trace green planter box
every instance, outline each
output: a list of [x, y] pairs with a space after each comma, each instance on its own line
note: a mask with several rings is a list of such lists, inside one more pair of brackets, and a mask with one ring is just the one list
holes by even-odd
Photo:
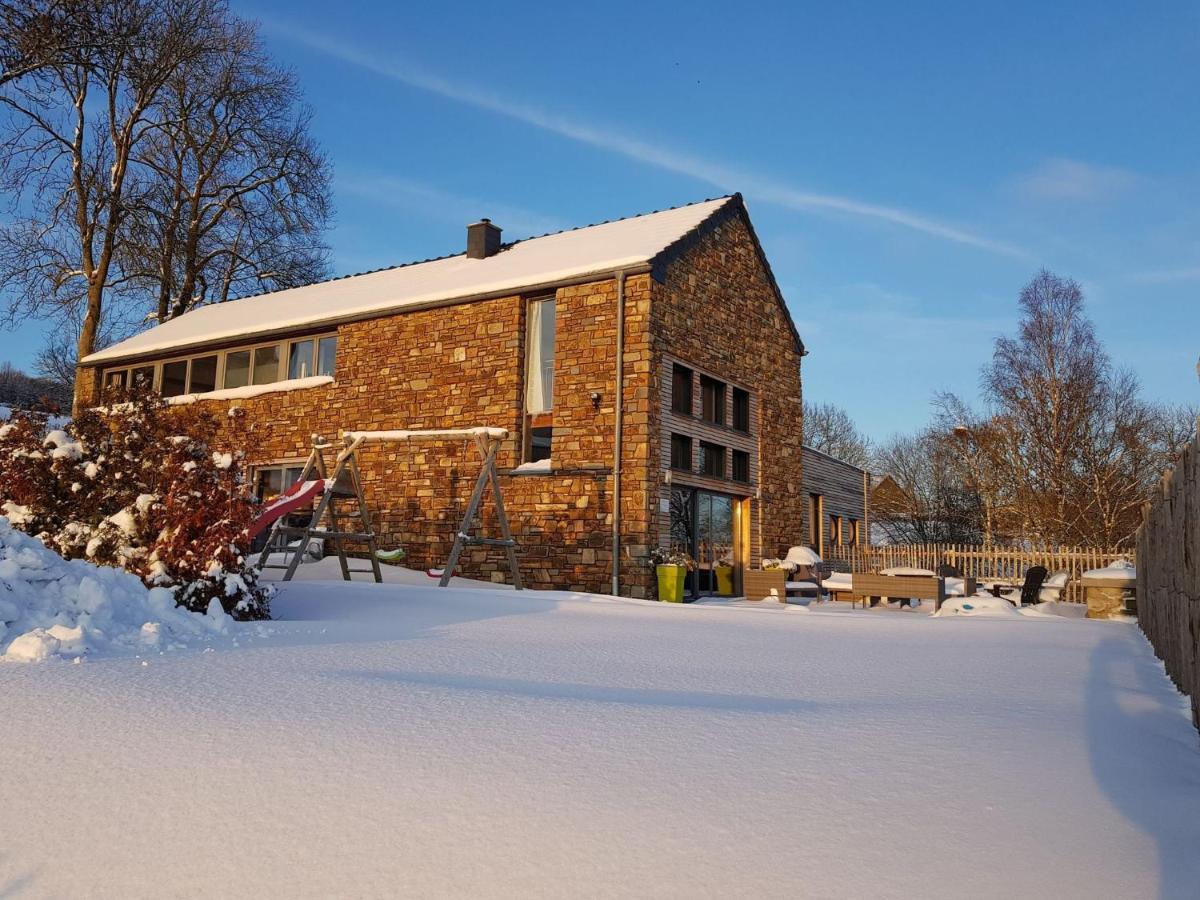
[[658, 584], [658, 600], [665, 602], [672, 602], [679, 603], [684, 602], [684, 595], [687, 570], [685, 566], [661, 565], [656, 567]]

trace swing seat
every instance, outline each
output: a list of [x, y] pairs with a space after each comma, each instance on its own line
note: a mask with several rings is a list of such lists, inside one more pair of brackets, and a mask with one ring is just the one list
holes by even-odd
[[406, 554], [403, 548], [396, 548], [389, 550], [377, 550], [375, 554], [376, 558], [382, 561], [389, 562], [399, 561], [405, 558]]
[[325, 483], [322, 479], [296, 483], [268, 503], [264, 505], [259, 514], [251, 523], [248, 529], [249, 538], [252, 540], [282, 517], [308, 504], [322, 495], [325, 489]]

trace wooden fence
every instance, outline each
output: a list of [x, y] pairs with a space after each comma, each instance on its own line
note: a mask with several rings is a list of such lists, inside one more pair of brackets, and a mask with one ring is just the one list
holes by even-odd
[[1024, 578], [1025, 572], [1034, 565], [1043, 565], [1050, 574], [1066, 570], [1071, 576], [1062, 599], [1073, 602], [1085, 602], [1079, 579], [1083, 572], [1103, 567], [1120, 558], [1135, 562], [1136, 552], [1130, 548], [1095, 548], [1063, 547], [1028, 549], [994, 546], [943, 544], [914, 544], [910, 545], [885, 545], [865, 547], [838, 547], [827, 554], [829, 562], [846, 562], [853, 572], [875, 572], [888, 568], [904, 566], [934, 570], [943, 563], [954, 565], [966, 575], [981, 580], [999, 580], [1020, 583]]
[[1194, 440], [1184, 451], [1174, 470], [1166, 474], [1150, 503], [1137, 536], [1138, 558], [1137, 603], [1139, 624], [1159, 658], [1163, 660], [1168, 675], [1179, 689], [1190, 696], [1193, 723], [1200, 728], [1200, 440]]

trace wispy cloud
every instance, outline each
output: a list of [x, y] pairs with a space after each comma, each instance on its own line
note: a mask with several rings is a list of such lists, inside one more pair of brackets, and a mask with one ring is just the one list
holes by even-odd
[[1145, 283], [1161, 284], [1185, 281], [1200, 281], [1200, 266], [1158, 270], [1137, 273], [1132, 276], [1133, 281]]
[[1016, 178], [1016, 187], [1021, 194], [1030, 199], [1041, 200], [1089, 202], [1111, 200], [1124, 194], [1136, 187], [1142, 179], [1137, 173], [1118, 167], [1095, 164], [1073, 159], [1057, 157], [1045, 160], [1032, 170]]
[[504, 239], [509, 240], [563, 229], [566, 225], [557, 218], [521, 207], [452, 193], [431, 185], [407, 179], [369, 173], [342, 174], [338, 172], [335, 183], [336, 189], [373, 202], [432, 215], [439, 219], [458, 224], [464, 224], [485, 215], [491, 218], [504, 229]]
[[749, 197], [796, 211], [835, 213], [887, 223], [967, 246], [1024, 260], [1031, 256], [1021, 248], [976, 233], [968, 229], [899, 208], [867, 202], [845, 196], [807, 191], [632, 137], [610, 129], [567, 118], [497, 94], [449, 80], [393, 58], [384, 59], [356, 47], [296, 26], [276, 22], [263, 22], [265, 31], [400, 83], [521, 122], [544, 131], [709, 184], [724, 192], [739, 190]]

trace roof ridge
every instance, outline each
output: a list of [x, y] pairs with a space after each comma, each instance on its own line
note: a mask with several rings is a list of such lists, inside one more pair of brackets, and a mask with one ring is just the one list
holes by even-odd
[[[304, 284], [277, 288], [252, 294], [248, 294], [200, 306], [195, 309], [241, 300], [267, 296], [285, 291], [335, 282], [363, 276], [401, 269], [465, 255], [465, 251], [400, 263], [359, 272], [337, 275]], [[694, 201], [673, 206], [591, 223], [530, 236], [502, 244], [500, 250], [507, 250], [520, 244], [539, 239], [668, 212], [722, 200], [731, 199], [739, 195], [734, 193]]]

